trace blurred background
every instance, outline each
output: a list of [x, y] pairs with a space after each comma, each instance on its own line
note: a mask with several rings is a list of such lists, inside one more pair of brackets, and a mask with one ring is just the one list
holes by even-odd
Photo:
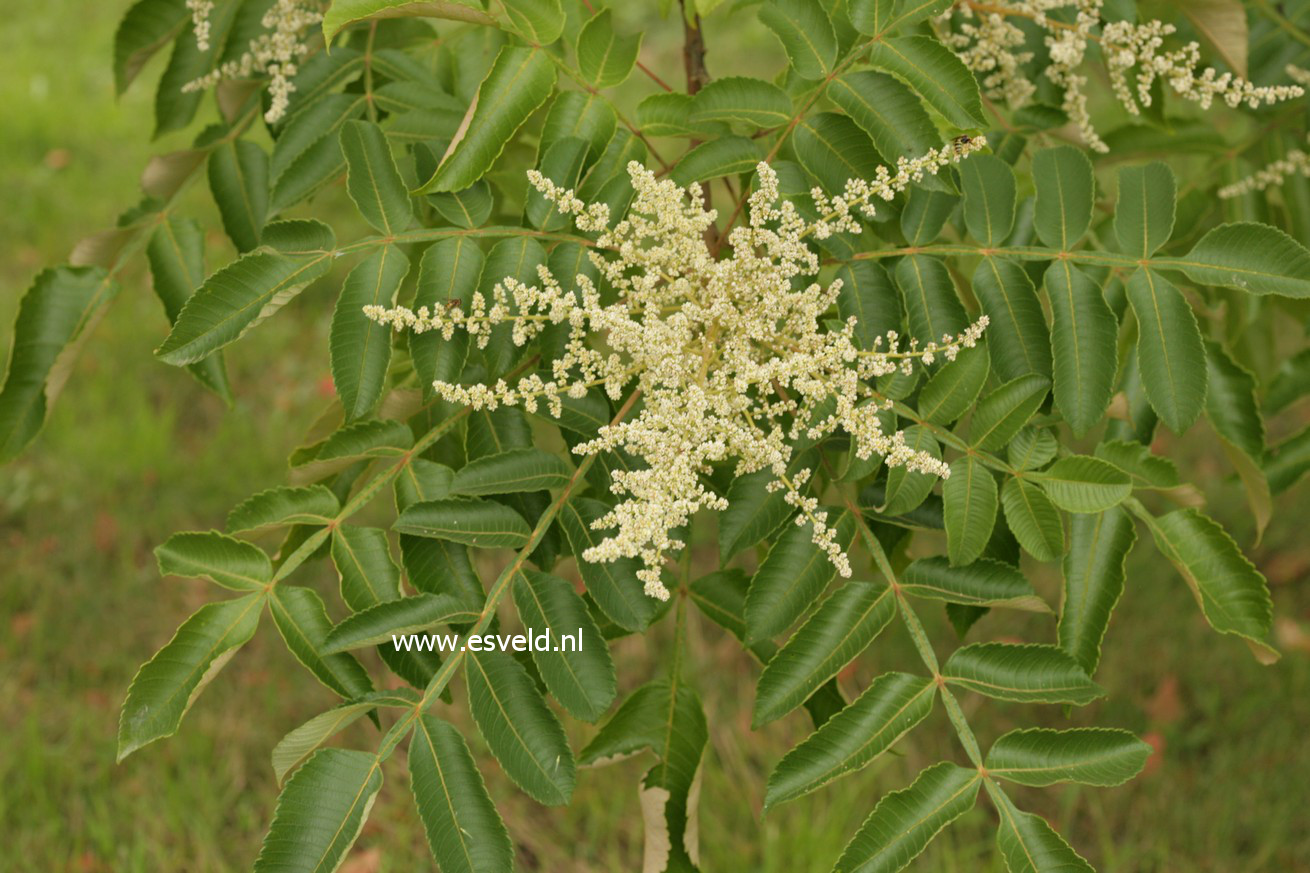
[[[269, 624], [233, 661], [192, 710], [179, 735], [114, 764], [118, 708], [135, 671], [212, 592], [203, 583], [159, 578], [150, 550], [174, 531], [220, 526], [228, 509], [249, 494], [285, 480], [284, 459], [332, 393], [325, 349], [331, 296], [308, 292], [229, 355], [237, 406], [230, 412], [180, 370], [154, 362], [151, 352], [167, 329], [141, 267], [125, 274], [122, 293], [84, 350], [43, 437], [0, 474], [0, 869], [59, 871], [223, 871], [248, 869], [256, 854], [277, 795], [268, 755], [280, 736], [336, 701], [291, 659]], [[1241, 491], [1217, 447], [1199, 425], [1189, 440], [1163, 438], [1156, 451], [1174, 454], [1202, 485], [1211, 507], [1271, 580], [1282, 662], [1260, 668], [1239, 641], [1209, 632], [1183, 582], [1146, 541], [1132, 553], [1127, 590], [1108, 633], [1100, 675], [1109, 697], [1066, 717], [1057, 709], [968, 700], [984, 743], [1015, 725], [1106, 725], [1134, 729], [1157, 749], [1142, 777], [1121, 788], [1016, 789], [1017, 801], [1049, 818], [1102, 872], [1310, 870], [1310, 597], [1306, 483], [1283, 494], [1263, 543], [1256, 547]], [[74, 241], [107, 225], [138, 198], [137, 179], [149, 153], [185, 146], [185, 133], [150, 144], [151, 99], [159, 58], [122, 100], [114, 101], [110, 62], [112, 38], [124, 1], [48, 0], [8, 4], [0, 24], [0, 233], [0, 349], [6, 354], [19, 299], [39, 268], [65, 259]], [[760, 818], [765, 777], [781, 755], [810, 729], [801, 713], [750, 733], [750, 698], [757, 669], [725, 633], [696, 617], [692, 629], [694, 674], [712, 725], [699, 815], [705, 871], [827, 871], [878, 796], [908, 783], [920, 767], [957, 753], [941, 709], [891, 753], [864, 771]], [[548, 811], [517, 792], [483, 754], [483, 772], [517, 843], [520, 870], [589, 872], [635, 869], [640, 862], [642, 830], [636, 783], [651, 762], [640, 759], [581, 773], [573, 807]], [[385, 787], [345, 873], [433, 869], [399, 761], [392, 761]], [[997, 871], [992, 808], [982, 804], [947, 830], [912, 870]], [[896, 627], [878, 641], [840, 680], [851, 697], [875, 674], [916, 664], [908, 639]], [[621, 688], [631, 689], [662, 670], [663, 631], [616, 647]], [[673, 80], [680, 75], [678, 22], [659, 22], [653, 13], [642, 59]], [[1023, 615], [985, 617], [970, 638], [1049, 637], [1051, 620]], [[711, 22], [709, 63], [741, 72], [758, 61], [724, 57]], [[377, 741], [366, 721], [338, 740], [365, 749]], [[938, 611], [926, 609], [934, 639], [947, 645], [953, 633]], [[211, 265], [232, 256], [226, 237], [211, 229]], [[1059, 578], [1033, 579], [1050, 602], [1059, 603]], [[189, 213], [218, 228], [198, 195]], [[595, 729], [575, 726], [575, 749]]]

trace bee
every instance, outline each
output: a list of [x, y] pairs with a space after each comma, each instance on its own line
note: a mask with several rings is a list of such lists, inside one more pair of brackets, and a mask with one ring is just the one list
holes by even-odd
[[952, 142], [953, 150], [956, 156], [961, 156], [965, 151], [968, 146], [972, 144], [973, 140], [971, 136], [967, 135], [961, 135], [954, 138]]

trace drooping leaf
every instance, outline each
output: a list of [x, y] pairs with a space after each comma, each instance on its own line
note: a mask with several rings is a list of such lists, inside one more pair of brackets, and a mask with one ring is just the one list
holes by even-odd
[[1221, 285], [1254, 294], [1272, 294], [1296, 298], [1310, 298], [1310, 251], [1280, 229], [1257, 223], [1232, 223], [1214, 228], [1201, 238], [1188, 254], [1178, 258], [1157, 258], [1153, 263], [1160, 269], [1177, 269], [1195, 282], [1207, 285]]
[[974, 272], [972, 288], [989, 320], [986, 330], [987, 348], [991, 358], [992, 371], [1004, 382], [1029, 374], [1036, 374], [1050, 379], [1052, 372], [1052, 346], [1042, 306], [1028, 273], [1015, 262], [1006, 258], [984, 257]]
[[280, 633], [293, 655], [325, 686], [348, 700], [373, 691], [373, 683], [359, 661], [349, 654], [323, 655], [323, 643], [332, 626], [321, 598], [315, 590], [283, 583], [276, 586], [269, 601], [270, 612]]
[[58, 267], [41, 272], [22, 299], [14, 330], [7, 375], [0, 396], [0, 462], [10, 460], [35, 438], [43, 425], [50, 404], [60, 389], [65, 376], [59, 363], [71, 344], [74, 348], [89, 324], [117, 292], [118, 284], [100, 267]]
[[[194, 220], [169, 216], [154, 232], [147, 247], [147, 254], [155, 292], [162, 304], [170, 324], [174, 323], [189, 297], [204, 282], [204, 235], [199, 223]], [[230, 403], [231, 393], [222, 354], [218, 353], [188, 366], [188, 370], [202, 383]]]
[[542, 105], [555, 87], [555, 69], [543, 50], [507, 45], [501, 51], [479, 89], [477, 96], [449, 154], [441, 161], [434, 174], [416, 193], [465, 190], [483, 176], [518, 129], [536, 109]]
[[1132, 493], [1131, 477], [1106, 461], [1084, 455], [1071, 455], [1060, 459], [1043, 472], [1031, 474], [1030, 478], [1036, 479], [1054, 503], [1068, 512], [1094, 514], [1115, 507]]
[[394, 637], [404, 637], [441, 624], [457, 624], [471, 622], [479, 617], [478, 612], [469, 610], [453, 595], [420, 593], [416, 595], [386, 600], [358, 611], [333, 628], [324, 641], [323, 652], [329, 654], [370, 646], [392, 644]]
[[154, 551], [161, 575], [171, 575], [192, 578], [206, 578], [226, 588], [239, 591], [255, 591], [264, 589], [272, 579], [272, 564], [266, 553], [253, 544], [227, 536], [216, 531], [175, 533]]
[[869, 55], [869, 65], [887, 71], [908, 84], [924, 101], [950, 124], [963, 129], [973, 129], [985, 125], [980, 94], [973, 74], [950, 50], [931, 37], [912, 35], [882, 39], [872, 46]]
[[380, 127], [370, 121], [352, 120], [344, 123], [340, 133], [341, 149], [347, 163], [347, 191], [366, 221], [381, 234], [392, 236], [406, 229], [413, 222], [413, 212], [407, 189], [397, 169], [386, 137]]
[[997, 485], [992, 473], [973, 456], [963, 456], [951, 464], [951, 475], [943, 483], [942, 490], [947, 547], [950, 564], [956, 566], [971, 564], [984, 550], [994, 527], [999, 504]]
[[319, 750], [296, 771], [282, 791], [270, 828], [254, 866], [255, 873], [328, 873], [338, 868], [361, 831], [383, 782], [381, 761], [376, 755], [354, 750], [329, 748]]
[[835, 869], [847, 873], [892, 873], [902, 869], [921, 854], [931, 840], [950, 823], [974, 806], [981, 781], [977, 772], [945, 761], [924, 769], [909, 787], [884, 795], [844, 851]]
[[[525, 569], [516, 579], [513, 589], [514, 601], [527, 632], [538, 638], [549, 630], [550, 641], [548, 650], [532, 649], [532, 657], [550, 693], [575, 717], [594, 723], [608, 708], [616, 695], [616, 675], [605, 641], [588, 611], [585, 603], [568, 582], [548, 573]], [[567, 645], [564, 641], [565, 635], [571, 639]]]
[[766, 665], [757, 686], [752, 725], [757, 727], [784, 715], [802, 703], [869, 645], [895, 615], [895, 600], [890, 588], [882, 583], [853, 581], [847, 583], [826, 599]]
[[184, 0], [137, 0], [123, 16], [115, 32], [113, 64], [116, 94], [121, 95], [136, 77], [151, 57], [171, 41], [184, 26], [189, 16]]
[[970, 424], [970, 442], [986, 450], [993, 451], [1002, 448], [1015, 436], [1042, 404], [1050, 388], [1050, 380], [1038, 374], [1028, 374], [1009, 381], [992, 391], [979, 402], [973, 414]]
[[260, 248], [231, 263], [208, 278], [183, 307], [171, 332], [155, 354], [162, 360], [175, 366], [193, 363], [235, 340], [274, 312], [330, 269], [336, 239], [328, 226], [313, 220], [273, 222], [265, 227]]
[[1070, 549], [1063, 562], [1064, 592], [1058, 627], [1059, 645], [1075, 659], [1089, 675], [1094, 675], [1100, 659], [1100, 646], [1113, 611], [1123, 591], [1126, 569], [1126, 558], [1137, 537], [1130, 516], [1121, 508], [1114, 508], [1095, 515], [1075, 515], [1072, 520]]
[[444, 499], [413, 504], [401, 512], [392, 528], [401, 533], [447, 540], [481, 548], [521, 548], [528, 543], [531, 531], [523, 517], [506, 505], [488, 500]]
[[1280, 657], [1268, 642], [1272, 618], [1272, 604], [1265, 578], [1241, 552], [1226, 531], [1216, 522], [1196, 509], [1186, 508], [1157, 517], [1142, 514], [1152, 531], [1156, 544], [1189, 584], [1208, 622], [1217, 632], [1241, 636], [1261, 663], [1271, 663]]
[[[1034, 230], [1044, 245], [1063, 251], [1070, 251], [1085, 234], [1090, 224], [1094, 205], [1095, 184], [1092, 164], [1083, 152], [1072, 146], [1063, 145], [1035, 151], [1032, 161], [1032, 173], [1036, 192]], [[1052, 265], [1051, 270], [1067, 261], [1060, 261]]]
[[1256, 537], [1258, 541], [1271, 518], [1273, 509], [1268, 479], [1261, 465], [1266, 453], [1264, 425], [1256, 398], [1256, 382], [1253, 374], [1241, 366], [1217, 343], [1206, 341], [1207, 376], [1206, 415], [1223, 441], [1223, 448], [1239, 474], [1247, 494], [1248, 503], [1256, 522]]
[[901, 574], [901, 587], [907, 593], [917, 596], [957, 604], [982, 607], [999, 607], [1050, 613], [1050, 608], [1016, 567], [991, 558], [980, 558], [966, 566], [953, 566], [940, 556], [916, 559]]
[[1019, 702], [1085, 704], [1103, 695], [1105, 690], [1094, 683], [1070, 656], [1056, 646], [1035, 644], [976, 643], [956, 650], [942, 667], [942, 674], [948, 683], [994, 698]]
[[1093, 868], [1069, 846], [1059, 834], [1040, 816], [1019, 811], [1000, 789], [989, 791], [1000, 813], [997, 843], [1010, 873], [1094, 873]]
[[335, 308], [330, 329], [330, 346], [333, 380], [348, 422], [368, 417], [382, 396], [392, 352], [391, 339], [392, 329], [369, 318], [363, 310], [367, 305], [388, 308], [394, 305], [397, 293], [409, 270], [409, 261], [398, 246], [386, 245], [377, 249], [357, 265], [346, 278]]
[[1002, 487], [1001, 500], [1007, 524], [1022, 547], [1039, 561], [1055, 561], [1065, 552], [1064, 530], [1061, 515], [1045, 492], [1037, 485], [1027, 479], [1014, 477], [1007, 479]]
[[782, 44], [797, 75], [806, 79], [821, 79], [830, 73], [837, 59], [838, 47], [831, 20], [819, 0], [765, 0], [759, 11], [760, 20], [775, 33]]
[[1187, 430], [1203, 410], [1207, 388], [1207, 377], [1204, 348], [1195, 315], [1180, 291], [1162, 276], [1149, 269], [1138, 269], [1126, 285], [1128, 298], [1138, 322], [1138, 360], [1146, 393], [1152, 407], [1170, 429], [1180, 434]]
[[765, 798], [766, 808], [803, 796], [842, 776], [861, 769], [896, 742], [931, 712], [936, 693], [930, 679], [893, 672], [878, 676], [859, 697], [784, 756], [769, 777]]
[[1175, 214], [1176, 184], [1172, 170], [1166, 164], [1157, 161], [1139, 167], [1122, 167], [1119, 172], [1119, 188], [1114, 220], [1115, 232], [1122, 251], [1136, 258], [1150, 258], [1170, 237], [1174, 228]]
[[562, 727], [525, 668], [510, 655], [500, 651], [471, 651], [465, 659], [470, 708], [479, 729], [493, 754], [511, 779], [537, 801], [546, 805], [567, 805], [574, 787], [574, 759]]
[[1047, 269], [1044, 280], [1053, 317], [1051, 336], [1055, 405], [1076, 434], [1081, 435], [1100, 422], [1112, 396], [1117, 367], [1116, 344], [1118, 324], [1099, 287], [1078, 267], [1066, 260], [1057, 260]]
[[1016, 205], [1016, 181], [1011, 166], [998, 156], [977, 153], [959, 164], [964, 196], [964, 219], [970, 235], [987, 247], [998, 246], [1009, 236], [1014, 224]]
[[221, 142], [211, 151], [208, 162], [208, 180], [226, 232], [239, 252], [244, 253], [252, 250], [258, 246], [267, 215], [270, 190], [268, 154], [256, 143], [243, 139]]
[[[813, 543], [813, 524], [808, 521], [799, 525], [790, 525], [776, 537], [772, 546], [756, 572], [746, 597], [745, 614], [748, 642], [772, 637], [789, 627], [814, 601], [835, 575], [836, 570], [825, 551]], [[854, 523], [848, 512], [829, 514], [828, 524], [835, 529], [835, 540], [845, 549], [854, 537]]]
[[1151, 747], [1127, 731], [1103, 728], [1076, 728], [1065, 730], [1033, 728], [1012, 731], [998, 738], [988, 753], [985, 764], [988, 773], [1018, 784], [1041, 787], [1063, 782], [1070, 782], [1107, 787], [1122, 784], [1140, 772], [1151, 752]]
[[456, 727], [434, 716], [423, 714], [418, 720], [409, 747], [408, 761], [413, 792], [433, 855], [443, 873], [501, 873], [513, 867], [513, 848], [508, 832], [488, 793], [481, 775], [464, 739]]
[[132, 682], [121, 712], [118, 737], [118, 761], [152, 741], [175, 734], [184, 716], [200, 693], [243, 644], [254, 635], [265, 599], [263, 593], [252, 593], [235, 599], [205, 604], [180, 626], [175, 636], [141, 667]]
[[577, 55], [579, 71], [594, 87], [603, 89], [616, 86], [622, 83], [632, 71], [641, 45], [642, 35], [622, 36], [615, 32], [611, 10], [607, 8], [601, 10], [582, 27], [577, 40]]

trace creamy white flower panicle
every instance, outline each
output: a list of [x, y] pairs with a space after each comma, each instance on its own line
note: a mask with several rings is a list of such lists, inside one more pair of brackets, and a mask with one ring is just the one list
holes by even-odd
[[1228, 199], [1282, 184], [1288, 176], [1299, 175], [1310, 176], [1310, 154], [1301, 149], [1291, 149], [1281, 158], [1274, 161], [1251, 175], [1219, 189], [1218, 197]]
[[[1200, 47], [1194, 40], [1175, 50], [1164, 50], [1165, 39], [1176, 32], [1175, 26], [1156, 20], [1139, 24], [1128, 21], [1102, 21], [1102, 0], [995, 0], [985, 3], [961, 0], [939, 19], [944, 41], [978, 77], [986, 97], [1016, 108], [1024, 104], [1037, 89], [1022, 68], [1034, 58], [1034, 52], [1021, 50], [1025, 44], [1025, 33], [1014, 21], [1027, 18], [1042, 30], [1049, 60], [1042, 73], [1063, 91], [1062, 108], [1089, 147], [1102, 153], [1109, 150], [1093, 126], [1087, 106], [1086, 76], [1076, 72], [1085, 59], [1089, 42], [1099, 42], [1115, 97], [1134, 116], [1152, 103], [1151, 89], [1158, 79], [1166, 84], [1178, 95], [1207, 109], [1216, 98], [1233, 108], [1244, 104], [1255, 107], [1301, 96], [1305, 91], [1298, 85], [1257, 86], [1240, 76], [1201, 66]], [[1062, 20], [1070, 15], [1052, 16], [1059, 10], [1071, 10], [1072, 21]], [[1288, 69], [1289, 75], [1302, 85], [1310, 84]]]
[[[290, 95], [295, 89], [292, 79], [298, 71], [298, 63], [312, 50], [307, 38], [310, 28], [322, 21], [322, 15], [314, 3], [305, 0], [276, 0], [260, 21], [266, 32], [251, 40], [247, 49], [238, 59], [227, 62], [209, 73], [185, 84], [181, 90], [188, 92], [208, 89], [224, 80], [248, 78], [259, 72], [269, 75], [270, 106], [264, 118], [270, 125], [281, 119], [288, 108]], [[210, 30], [208, 17], [213, 7], [213, 0], [187, 0], [188, 7], [192, 10], [198, 47], [207, 50]]]
[[597, 386], [615, 400], [638, 388], [641, 402], [636, 413], [573, 449], [582, 456], [623, 449], [644, 465], [612, 473], [611, 490], [621, 501], [593, 527], [614, 532], [579, 556], [590, 563], [639, 558], [646, 594], [663, 599], [670, 595], [660, 577], [664, 560], [686, 545], [674, 535], [700, 509], [723, 510], [727, 502], [704, 484], [712, 465], [731, 461], [737, 475], [768, 469], [820, 546], [844, 576], [852, 572], [828, 515], [805, 490], [811, 470], [789, 471], [794, 454], [789, 442], [804, 436], [813, 441], [844, 430], [861, 460], [880, 455], [887, 464], [945, 477], [950, 470], [942, 461], [907, 446], [901, 433], [884, 433], [877, 414], [891, 404], [870, 386], [874, 378], [974, 346], [986, 325], [985, 316], [961, 334], [921, 346], [890, 334], [866, 350], [854, 343], [855, 318], [833, 330], [825, 325], [842, 286], [797, 280], [817, 275], [821, 262], [805, 238], [858, 229], [856, 214], [873, 215], [875, 198], [890, 199], [910, 184], [986, 145], [982, 137], [883, 169], [874, 180], [851, 180], [841, 197], [814, 196], [823, 218], [807, 223], [790, 201], [780, 201], [776, 173], [765, 163], [758, 165], [757, 186], [748, 199], [747, 222], [728, 233], [726, 257], [715, 257], [704, 236], [716, 219], [697, 184], [683, 189], [634, 162], [627, 166], [636, 195], [626, 216], [611, 229], [608, 206], [585, 203], [533, 171], [531, 183], [584, 231], [601, 232], [589, 259], [617, 299], [609, 303], [588, 275], [577, 275], [568, 290], [543, 266], [534, 286], [507, 279], [486, 296], [436, 310], [366, 307], [368, 317], [401, 330], [438, 331], [447, 338], [462, 329], [484, 348], [495, 325], [512, 324], [514, 342], [522, 346], [552, 324], [567, 332], [564, 350], [544, 371], [490, 385], [435, 382], [435, 390], [448, 401], [491, 409], [506, 405], [559, 415], [564, 397], [578, 398]]

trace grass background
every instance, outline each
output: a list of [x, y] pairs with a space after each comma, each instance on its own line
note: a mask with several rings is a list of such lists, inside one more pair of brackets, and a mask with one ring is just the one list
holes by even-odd
[[[150, 550], [175, 530], [216, 527], [237, 500], [284, 479], [284, 459], [330, 394], [325, 346], [331, 294], [309, 292], [229, 354], [237, 405], [230, 412], [183, 373], [151, 358], [167, 326], [140, 268], [125, 274], [122, 294], [84, 352], [41, 440], [0, 476], [0, 870], [91, 871], [228, 871], [250, 867], [277, 796], [268, 756], [280, 736], [335, 701], [290, 658], [268, 622], [197, 703], [178, 737], [152, 745], [119, 766], [114, 763], [117, 710], [133, 673], [212, 592], [204, 584], [159, 579]], [[1138, 542], [1099, 676], [1110, 696], [1066, 718], [1056, 709], [967, 700], [984, 744], [1015, 725], [1096, 723], [1138, 730], [1158, 748], [1143, 777], [1119, 789], [1017, 789], [1018, 802], [1047, 816], [1103, 872], [1310, 870], [1310, 745], [1310, 656], [1306, 655], [1310, 555], [1303, 537], [1307, 485], [1285, 493], [1264, 544], [1250, 551], [1273, 585], [1284, 659], [1271, 669], [1256, 666], [1240, 643], [1208, 632], [1185, 586], [1147, 542]], [[122, 101], [114, 102], [109, 47], [123, 2], [50, 1], [10, 5], [0, 25], [0, 240], [0, 323], [11, 324], [22, 292], [40, 267], [63, 260], [75, 240], [105, 226], [137, 197], [137, 178], [148, 154], [185, 144], [178, 136], [149, 144], [150, 101], [158, 60]], [[868, 770], [760, 818], [764, 778], [809, 726], [799, 713], [752, 735], [748, 715], [756, 669], [720, 630], [693, 617], [691, 664], [712, 725], [701, 805], [703, 867], [708, 871], [826, 871], [880, 794], [907, 784], [921, 766], [959, 754], [941, 710]], [[642, 834], [636, 785], [649, 759], [583, 772], [573, 807], [544, 810], [516, 791], [483, 754], [483, 771], [516, 840], [522, 870], [627, 871], [639, 865]], [[346, 869], [350, 873], [432, 869], [399, 756]], [[934, 871], [997, 871], [992, 810], [984, 801], [940, 837], [914, 869]], [[1223, 458], [1200, 438], [1161, 447], [1195, 469], [1214, 511], [1248, 547], [1251, 525]], [[917, 666], [908, 638], [894, 624], [841, 680], [851, 696], [878, 672]], [[667, 637], [660, 631], [616, 646], [621, 686], [629, 690], [662, 670]], [[970, 638], [1050, 638], [1049, 619], [989, 615]], [[647, 61], [662, 70], [678, 70], [671, 34], [649, 36]], [[924, 609], [935, 640], [949, 646], [953, 634], [936, 610]], [[376, 739], [365, 722], [339, 741], [367, 749]], [[1036, 575], [1039, 591], [1058, 603], [1058, 578]], [[215, 264], [232, 252], [217, 233], [208, 246]], [[191, 211], [217, 226], [195, 191]], [[575, 748], [595, 729], [573, 726]], [[326, 585], [330, 571], [320, 565], [307, 573]]]

